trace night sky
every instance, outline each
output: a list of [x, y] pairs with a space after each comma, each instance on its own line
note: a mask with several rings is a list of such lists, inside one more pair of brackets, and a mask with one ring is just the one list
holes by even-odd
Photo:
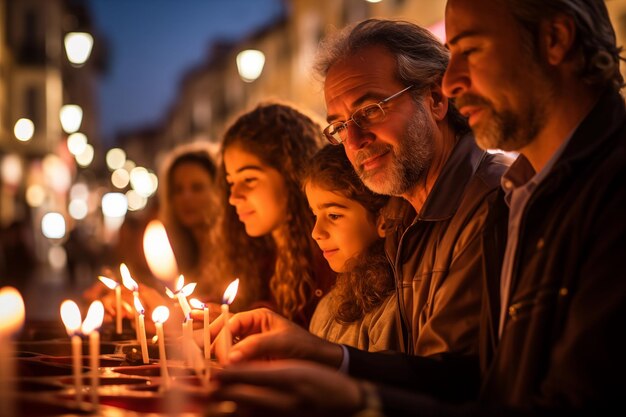
[[100, 119], [105, 145], [113, 145], [114, 134], [121, 130], [132, 129], [156, 122], [163, 117], [176, 96], [179, 82], [187, 71], [206, 59], [212, 40], [221, 39], [235, 39], [244, 37], [280, 14], [283, 7], [282, 0], [87, 0], [98, 32], [106, 37], [108, 48], [108, 69], [100, 78]]

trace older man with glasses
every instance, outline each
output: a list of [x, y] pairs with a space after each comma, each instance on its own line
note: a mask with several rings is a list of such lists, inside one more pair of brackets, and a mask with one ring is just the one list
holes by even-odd
[[398, 21], [368, 20], [342, 32], [322, 45], [317, 68], [325, 78], [325, 92], [328, 125], [323, 132], [330, 143], [344, 147], [346, 154], [366, 186], [378, 193], [394, 196], [386, 210], [386, 252], [393, 267], [406, 354], [433, 357], [454, 353], [470, 378], [447, 379], [421, 378], [417, 369], [406, 366], [402, 359], [390, 362], [385, 359], [390, 355], [378, 356], [318, 339], [266, 310], [243, 313], [232, 317], [231, 327], [243, 340], [233, 348], [230, 357], [232, 362], [270, 356], [308, 359], [346, 370], [352, 375], [371, 378], [381, 374], [385, 381], [407, 388], [418, 388], [434, 392], [446, 391], [450, 398], [470, 397], [478, 391], [478, 333], [482, 291], [483, 263], [481, 241], [484, 226], [503, 173], [510, 162], [503, 155], [489, 153], [477, 147], [466, 121], [442, 92], [441, 82], [448, 63], [448, 50], [430, 32], [411, 23]]

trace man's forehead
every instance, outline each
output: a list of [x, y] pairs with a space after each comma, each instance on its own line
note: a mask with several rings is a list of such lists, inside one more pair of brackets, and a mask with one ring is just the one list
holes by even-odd
[[495, 29], [513, 24], [512, 16], [503, 1], [496, 0], [448, 0], [445, 13], [445, 21], [447, 42], [448, 46], [452, 46], [461, 38], [478, 34], [483, 35], [490, 33]]

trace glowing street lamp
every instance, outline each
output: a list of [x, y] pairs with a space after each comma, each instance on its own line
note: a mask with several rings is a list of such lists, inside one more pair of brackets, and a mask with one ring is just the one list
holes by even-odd
[[83, 112], [82, 108], [78, 105], [73, 104], [63, 105], [60, 111], [60, 119], [63, 130], [68, 134], [72, 133], [77, 132], [81, 125], [83, 116]]
[[71, 63], [77, 66], [81, 66], [86, 62], [90, 55], [94, 42], [93, 38], [89, 33], [81, 32], [70, 32], [65, 37], [64, 44], [68, 59]]
[[265, 55], [260, 50], [245, 50], [237, 54], [236, 61], [239, 74], [243, 81], [248, 82], [252, 82], [259, 77], [263, 69], [265, 61]]
[[23, 142], [29, 141], [33, 137], [35, 129], [34, 123], [29, 119], [25, 118], [21, 118], [15, 123], [14, 130], [14, 134], [17, 139]]

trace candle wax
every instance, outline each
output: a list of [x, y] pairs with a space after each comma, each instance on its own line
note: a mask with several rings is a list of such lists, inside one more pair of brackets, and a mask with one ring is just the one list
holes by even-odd
[[145, 326], [145, 321], [144, 314], [139, 313], [138, 317], [140, 345], [141, 346], [142, 358], [144, 364], [148, 364], [149, 360], [147, 344]]
[[232, 343], [232, 338], [230, 330], [228, 323], [229, 315], [229, 304], [221, 304], [221, 313], [223, 320], [223, 325], [222, 329], [223, 335], [223, 356], [220, 361], [221, 365], [226, 365], [228, 362], [228, 357]]
[[166, 353], [165, 348], [163, 327], [163, 323], [155, 322], [156, 331], [158, 339], [159, 355], [160, 371], [161, 369], [162, 387], [165, 388], [169, 388], [169, 376], [167, 366]]
[[116, 304], [116, 334], [120, 335], [122, 332], [122, 320], [121, 299], [121, 286], [119, 285], [115, 288]]
[[76, 401], [81, 403], [82, 399], [82, 380], [81, 376], [82, 366], [82, 343], [81, 338], [77, 335], [73, 335], [71, 338], [72, 354], [73, 370], [73, 374], [74, 382], [76, 393]]
[[99, 370], [100, 338], [99, 332], [97, 330], [93, 330], [89, 335], [90, 351], [91, 384], [91, 401], [94, 409], [98, 409], [98, 404]]

